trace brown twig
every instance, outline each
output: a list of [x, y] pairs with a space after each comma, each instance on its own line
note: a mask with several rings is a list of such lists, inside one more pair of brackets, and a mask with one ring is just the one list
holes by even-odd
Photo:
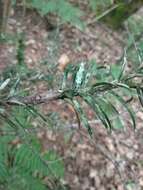
[[61, 93], [59, 92], [46, 92], [48, 93], [38, 94], [33, 95], [22, 97], [12, 97], [5, 101], [6, 104], [13, 105], [35, 105], [45, 103], [49, 101], [53, 101], [61, 98]]

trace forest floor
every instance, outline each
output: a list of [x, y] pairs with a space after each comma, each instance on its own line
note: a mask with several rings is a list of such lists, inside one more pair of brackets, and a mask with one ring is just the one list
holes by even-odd
[[[91, 124], [94, 130], [94, 138], [90, 139], [83, 128], [80, 132], [76, 127], [72, 127], [75, 119], [70, 108], [60, 102], [54, 102], [41, 107], [45, 113], [52, 112], [58, 112], [67, 125], [68, 127], [66, 128], [56, 129], [52, 131], [47, 129], [41, 130], [38, 135], [39, 139], [41, 139], [44, 149], [56, 149], [60, 154], [65, 164], [65, 176], [64, 183], [72, 190], [124, 190], [123, 184], [126, 183], [128, 190], [139, 190], [143, 189], [143, 127], [142, 129], [143, 115], [140, 106], [135, 103], [133, 106], [135, 110], [137, 118], [137, 128], [135, 132], [131, 127], [131, 122], [126, 112], [121, 113], [125, 120], [126, 130], [120, 131], [114, 131], [110, 133], [102, 127], [100, 122], [91, 118]], [[21, 12], [15, 11], [10, 18], [8, 24], [8, 31], [11, 35], [20, 31], [24, 31], [25, 35], [25, 59], [28, 67], [40, 70], [44, 72], [45, 68], [49, 70], [54, 67], [60, 69], [56, 71], [62, 74], [63, 68], [62, 61], [75, 62], [81, 62], [83, 59], [88, 60], [95, 59], [98, 64], [104, 65], [115, 64], [123, 54], [124, 48], [124, 39], [125, 31], [114, 31], [103, 24], [99, 23], [93, 23], [85, 28], [87, 29], [82, 32], [75, 28], [67, 25], [65, 25], [58, 31], [50, 29], [47, 22], [42, 20], [37, 14], [38, 13], [28, 11], [24, 19], [22, 21], [20, 16]], [[1, 71], [9, 65], [16, 64], [16, 44], [10, 43], [0, 44], [0, 69]], [[51, 88], [40, 82], [35, 88], [35, 91], [43, 91]], [[57, 126], [60, 128], [60, 124]]]

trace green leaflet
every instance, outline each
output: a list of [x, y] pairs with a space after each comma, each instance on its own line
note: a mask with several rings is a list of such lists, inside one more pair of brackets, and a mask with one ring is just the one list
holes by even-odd
[[110, 66], [110, 72], [113, 78], [114, 79], [118, 81], [122, 81], [121, 80], [123, 77], [124, 71], [125, 73], [125, 68], [127, 64], [127, 59], [126, 48], [124, 51], [124, 54], [122, 58], [122, 64], [118, 63], [118, 62], [115, 64]]
[[[62, 90], [66, 88], [73, 88], [70, 90], [75, 89], [77, 90], [78, 89], [84, 84], [86, 76], [85, 69], [85, 63], [83, 62], [80, 64], [75, 66], [70, 64], [65, 68], [63, 79], [62, 86]], [[68, 79], [68, 76], [71, 76], [71, 83]]]
[[87, 129], [90, 136], [92, 136], [92, 129], [88, 122], [87, 118], [81, 107], [81, 106], [77, 100], [74, 100], [72, 101], [75, 109], [79, 115], [79, 117], [83, 123], [83, 124]]
[[117, 63], [118, 64], [111, 65], [110, 67], [110, 71], [113, 78], [114, 79], [118, 81], [121, 81], [122, 78], [125, 70], [125, 68], [127, 64], [127, 59], [126, 50], [125, 50], [123, 58], [122, 65]]
[[125, 68], [127, 64], [127, 57], [126, 48], [124, 51], [123, 62], [121, 66], [120, 74], [118, 78], [118, 82], [119, 81], [122, 79], [125, 69]]
[[112, 83], [108, 82], [97, 82], [99, 83], [94, 83], [96, 84], [92, 85], [89, 91], [90, 94], [95, 94], [96, 93], [103, 92], [116, 88], [116, 85]]
[[114, 80], [118, 80], [121, 72], [121, 65], [115, 64], [110, 66], [110, 71], [112, 76]]
[[96, 74], [97, 70], [97, 64], [95, 60], [93, 59], [88, 63], [88, 67], [89, 68], [85, 69], [85, 77], [84, 86], [91, 85], [92, 83], [92, 81]]
[[0, 84], [0, 91], [4, 90], [7, 85], [9, 84], [10, 80], [10, 78], [7, 79]]
[[[98, 107], [98, 108], [100, 111], [102, 115], [104, 122], [105, 120], [106, 126], [104, 127], [108, 126], [106, 127], [111, 130], [112, 129], [112, 125], [109, 118], [108, 117], [106, 113], [103, 109], [101, 105], [100, 107], [100, 103], [99, 105], [97, 101], [96, 105], [97, 103]], [[95, 99], [94, 98], [94, 100], [95, 100]]]
[[106, 113], [111, 122], [114, 129], [122, 129], [123, 127], [122, 121], [121, 121], [119, 113], [115, 106], [114, 107], [113, 103], [108, 100], [108, 97], [107, 99], [103, 97], [101, 98], [99, 98], [99, 105], [100, 103], [103, 109]]
[[138, 86], [136, 90], [137, 92], [139, 101], [140, 101], [142, 108], [143, 106], [143, 89], [139, 87]]
[[128, 112], [132, 121], [133, 128], [135, 129], [136, 127], [136, 123], [134, 115], [132, 112], [132, 111], [122, 97], [116, 93], [112, 91], [109, 91], [109, 93], [113, 95], [123, 106]]
[[97, 115], [97, 116], [101, 121], [103, 124], [107, 129], [111, 129], [112, 127], [111, 123], [106, 113], [99, 104], [96, 100], [96, 99], [90, 96], [83, 96], [85, 95], [81, 96], [86, 103], [94, 110]]
[[77, 70], [75, 81], [75, 86], [77, 90], [81, 85], [82, 85], [85, 78], [85, 64], [86, 63], [82, 62], [79, 67], [78, 72]]
[[126, 84], [118, 82], [111, 82], [113, 83], [109, 82], [99, 82], [95, 84], [90, 87], [89, 93], [92, 94], [97, 94], [97, 95], [102, 92], [106, 92], [107, 90], [107, 92], [114, 89], [120, 88], [120, 87], [128, 90], [128, 91], [132, 89]]
[[18, 77], [16, 81], [12, 87], [11, 87], [8, 97], [10, 97], [14, 96], [18, 87], [20, 83], [20, 78]]
[[117, 82], [119, 83], [115, 83], [115, 86], [127, 89], [128, 90], [130, 90], [130, 88], [127, 84], [121, 83]]

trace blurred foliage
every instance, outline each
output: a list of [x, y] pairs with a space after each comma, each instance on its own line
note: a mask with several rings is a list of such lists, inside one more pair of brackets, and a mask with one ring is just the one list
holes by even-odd
[[[17, 146], [16, 143], [15, 145], [16, 141], [14, 134], [13, 136], [9, 134], [10, 135], [7, 135], [1, 136], [0, 143], [0, 188], [2, 189], [15, 190], [21, 189], [20, 190], [24, 189], [29, 190], [35, 189], [39, 190], [50, 189], [50, 185], [54, 190], [58, 185], [58, 179], [63, 177], [64, 175], [64, 166], [63, 162], [59, 159], [60, 157], [53, 151], [49, 151], [49, 150], [43, 153], [41, 153], [40, 143], [34, 135], [32, 139], [28, 133], [25, 141], [22, 142], [22, 136], [19, 143], [17, 140]], [[57, 182], [55, 181], [55, 184], [51, 184], [50, 180], [54, 180], [52, 181], [57, 180]], [[7, 133], [11, 130], [6, 127], [8, 126], [3, 126], [7, 129]], [[48, 177], [47, 181], [45, 181], [46, 177]], [[18, 131], [16, 131], [16, 132], [18, 136]], [[63, 188], [61, 187], [61, 189], [65, 189]], [[27, 138], [30, 137], [30, 139]]]
[[[110, 26], [117, 29], [117, 28], [121, 27], [122, 23], [130, 16], [136, 12], [143, 4], [143, 0], [135, 0], [137, 1], [131, 0], [115, 0], [117, 1], [109, 0], [89, 0], [89, 5], [96, 16], [96, 20], [100, 20], [103, 21]], [[61, 18], [61, 23], [68, 22], [81, 29], [84, 29], [85, 23], [81, 20], [81, 16], [85, 14], [81, 11], [79, 7], [75, 7], [67, 0], [48, 0], [44, 1], [34, 0], [27, 0], [28, 6], [35, 8], [40, 14], [42, 16], [44, 16], [50, 13], [51, 13], [55, 14]]]
[[[1, 75], [0, 80], [0, 122], [1, 120], [0, 134], [0, 189], [9, 190], [14, 190], [23, 189], [30, 190], [35, 189], [39, 190], [54, 189], [66, 189], [59, 180], [64, 177], [64, 164], [57, 153], [51, 150], [47, 150], [43, 152], [41, 144], [37, 137], [37, 131], [40, 126], [42, 121], [44, 126], [45, 125], [51, 128], [56, 124], [51, 121], [53, 116], [49, 115], [45, 118], [37, 109], [30, 107], [16, 107], [10, 108], [4, 105], [2, 105], [3, 101], [7, 100], [11, 97], [22, 95], [26, 95], [29, 93], [25, 89], [25, 85], [28, 81], [29, 77], [32, 78], [31, 82], [38, 81], [38, 76], [34, 70], [29, 70], [25, 63], [25, 49], [24, 38], [23, 34], [19, 34], [17, 41], [17, 51], [16, 56], [17, 60], [17, 64], [7, 67]], [[33, 120], [37, 123], [37, 127], [32, 124]], [[35, 73], [37, 76], [36, 78]]]
[[61, 18], [61, 23], [59, 23], [59, 25], [63, 23], [68, 22], [81, 29], [85, 28], [84, 27], [84, 23], [83, 23], [80, 18], [82, 15], [82, 13], [79, 8], [75, 7], [70, 3], [66, 0], [47, 0], [43, 1], [35, 0], [28, 0], [27, 3], [29, 7], [34, 8], [39, 12], [42, 17], [50, 13], [51, 13], [55, 14]]
[[120, 29], [123, 24], [123, 22], [129, 18], [132, 15], [140, 8], [142, 7], [143, 3], [143, 1], [141, 0], [135, 0], [137, 1], [131, 0], [114, 0], [116, 1], [110, 0], [101, 0], [103, 1], [97, 0], [90, 0], [90, 3], [91, 7], [96, 14], [96, 20], [101, 21], [102, 21], [108, 25], [109, 26], [115, 29]]
[[[49, 121], [47, 117], [46, 118], [34, 108], [28, 107], [14, 107], [10, 110], [5, 109], [1, 106], [0, 113], [0, 118], [1, 122], [0, 133], [1, 138], [0, 139], [0, 189], [16, 190], [20, 189], [20, 190], [24, 189], [29, 190], [36, 189], [38, 190], [55, 189], [59, 187], [61, 189], [67, 189], [60, 183], [59, 179], [64, 178], [64, 164], [57, 153], [55, 151], [48, 149], [43, 152], [41, 144], [37, 137], [37, 131], [42, 123], [40, 121], [40, 126], [38, 123], [39, 118], [50, 127]], [[4, 81], [6, 82], [1, 85], [1, 90], [8, 85], [8, 81]], [[32, 125], [33, 121], [37, 123], [37, 126]]]
[[132, 69], [134, 69], [140, 65], [143, 59], [143, 41], [142, 34], [143, 28], [142, 19], [142, 15], [141, 17], [139, 13], [138, 15], [134, 15], [129, 18], [125, 23], [126, 32], [124, 36], [124, 38], [126, 38], [125, 44], [127, 48], [127, 54], [128, 60], [132, 62]]
[[[52, 23], [53, 26], [59, 26], [64, 23], [67, 22], [77, 27], [82, 30], [85, 28], [85, 22], [83, 22], [81, 18], [84, 14], [84, 12], [80, 10], [79, 6], [75, 6], [67, 0], [40, 0], [42, 1], [36, 0], [22, 0], [21, 3], [23, 7], [23, 11], [24, 13], [27, 8], [38, 10], [36, 11], [43, 17], [48, 16], [46, 15], [52, 14], [57, 16], [61, 19], [59, 21], [55, 20], [53, 21], [58, 23]], [[126, 19], [139, 9], [142, 5], [143, 4], [142, 0], [115, 0], [117, 1], [109, 0], [89, 0], [89, 5], [96, 16], [96, 20], [100, 20], [105, 22], [109, 25], [115, 28], [116, 28], [120, 27], [124, 20]], [[1, 35], [5, 34], [8, 18], [10, 14], [10, 9], [13, 5], [14, 8], [19, 2], [20, 1], [13, 0], [11, 4], [11, 0], [6, 0], [4, 3], [0, 2], [1, 8], [1, 14], [0, 25], [1, 31]], [[21, 16], [22, 17], [25, 15]]]
[[96, 14], [98, 14], [104, 11], [108, 8], [113, 5], [114, 1], [112, 0], [101, 0], [103, 1], [95, 0], [90, 0], [89, 2], [92, 9], [98, 13]]

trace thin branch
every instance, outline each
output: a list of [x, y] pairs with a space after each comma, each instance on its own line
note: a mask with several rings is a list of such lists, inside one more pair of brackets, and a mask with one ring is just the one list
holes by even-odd
[[[132, 84], [126, 84], [126, 81], [122, 83], [123, 82], [118, 82], [114, 81], [116, 82], [107, 82], [97, 83], [88, 88], [79, 90], [68, 89], [63, 91], [49, 91], [42, 93], [38, 93], [34, 95], [25, 96], [16, 96], [10, 97], [4, 100], [0, 101], [1, 106], [2, 105], [7, 105], [5, 104], [12, 105], [19, 105], [23, 106], [30, 105], [36, 105], [52, 101], [62, 99], [68, 98], [66, 99], [71, 99], [75, 97], [80, 96], [80, 93], [85, 94], [85, 95], [88, 94], [94, 95], [92, 94], [98, 95], [109, 91], [112, 90], [120, 88], [125, 88], [135, 89], [139, 88], [139, 84], [134, 84], [132, 81]], [[138, 75], [136, 76], [134, 75], [133, 77], [131, 74], [131, 78], [138, 77]], [[129, 77], [128, 79], [130, 79]]]
[[57, 91], [58, 92], [51, 92], [51, 91], [46, 93], [40, 94], [36, 93], [38, 94], [22, 97], [12, 97], [5, 101], [6, 104], [13, 105], [35, 105], [45, 103], [47, 102], [56, 100], [61, 98], [61, 93]]

